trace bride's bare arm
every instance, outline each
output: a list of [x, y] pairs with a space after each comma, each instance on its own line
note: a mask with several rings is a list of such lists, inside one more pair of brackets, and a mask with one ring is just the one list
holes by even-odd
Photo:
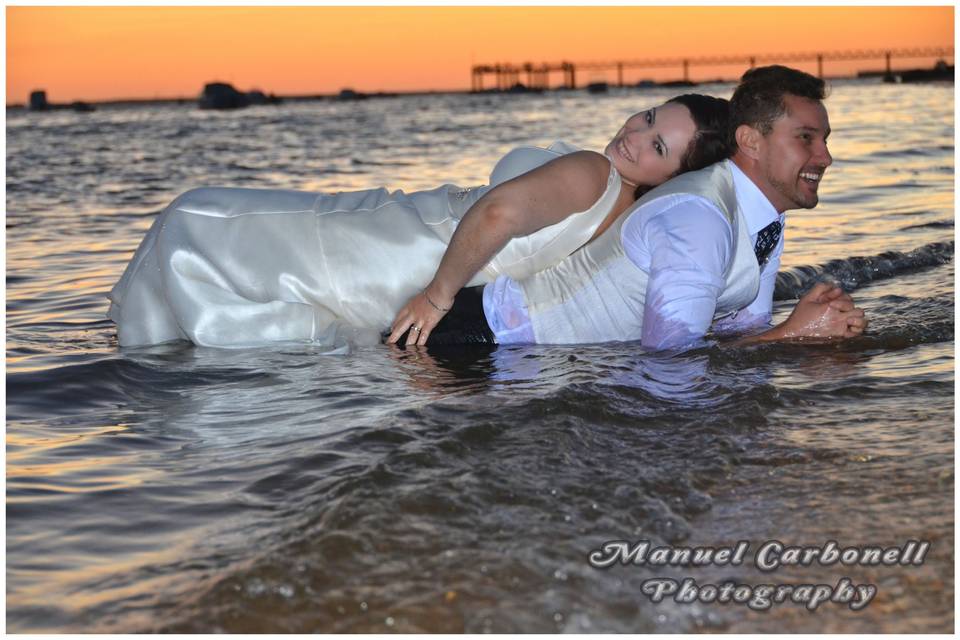
[[581, 151], [565, 155], [490, 190], [471, 207], [460, 221], [435, 275], [423, 294], [418, 294], [398, 313], [392, 325], [388, 342], [393, 343], [412, 326], [420, 327], [420, 331], [410, 331], [406, 344], [425, 344], [430, 333], [450, 306], [456, 293], [513, 238], [524, 236], [561, 221], [573, 213], [586, 210], [596, 202], [605, 191], [610, 171], [610, 161], [602, 155], [591, 151]]

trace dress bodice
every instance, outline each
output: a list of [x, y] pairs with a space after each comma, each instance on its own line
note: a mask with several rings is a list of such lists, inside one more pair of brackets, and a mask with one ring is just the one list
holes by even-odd
[[[511, 240], [484, 268], [470, 284], [489, 282], [501, 274], [520, 279], [541, 271], [559, 262], [588, 242], [615, 204], [619, 195], [620, 183], [619, 175], [612, 164], [603, 194], [589, 209], [572, 214], [559, 222], [541, 229], [529, 235]], [[491, 172], [489, 184], [481, 187], [468, 188], [447, 184], [435, 190], [411, 194], [424, 223], [445, 242], [449, 243], [459, 221], [480, 198], [496, 186], [579, 149], [562, 141], [556, 141], [547, 148], [524, 146], [513, 149], [500, 159]], [[437, 205], [435, 198], [445, 198], [447, 207]]]

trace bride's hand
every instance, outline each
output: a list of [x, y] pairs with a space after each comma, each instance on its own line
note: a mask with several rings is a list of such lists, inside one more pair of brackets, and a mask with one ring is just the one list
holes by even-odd
[[437, 299], [436, 295], [425, 290], [412, 298], [398, 313], [391, 327], [391, 333], [387, 341], [388, 344], [395, 344], [405, 332], [409, 331], [404, 345], [425, 345], [430, 334], [452, 305], [453, 299]]

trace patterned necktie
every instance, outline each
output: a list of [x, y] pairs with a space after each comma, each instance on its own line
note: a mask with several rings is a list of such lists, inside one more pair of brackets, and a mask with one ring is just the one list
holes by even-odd
[[770, 253], [777, 244], [782, 230], [780, 221], [774, 221], [759, 231], [756, 239], [755, 248], [755, 254], [760, 265], [765, 264]]

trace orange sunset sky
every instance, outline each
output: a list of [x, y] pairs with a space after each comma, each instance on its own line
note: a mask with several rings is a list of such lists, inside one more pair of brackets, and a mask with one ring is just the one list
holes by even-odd
[[[45, 89], [51, 102], [124, 98], [195, 97], [206, 81], [228, 81], [243, 91], [255, 88], [281, 95], [334, 93], [347, 86], [359, 91], [469, 90], [472, 63], [584, 61], [734, 54], [757, 54], [941, 46], [954, 46], [954, 7], [544, 7], [30, 7], [7, 7], [7, 104], [26, 102], [30, 90]], [[852, 63], [826, 63], [825, 75], [837, 75], [865, 68], [883, 68], [882, 59]], [[681, 69], [629, 71], [624, 80], [679, 78]], [[693, 67], [692, 78], [737, 77], [745, 69], [726, 67], [710, 69]], [[615, 73], [585, 72], [577, 78], [580, 84], [596, 80], [615, 81]], [[894, 67], [929, 66], [933, 59], [894, 60]], [[814, 71], [816, 66], [797, 63], [798, 67]]]

